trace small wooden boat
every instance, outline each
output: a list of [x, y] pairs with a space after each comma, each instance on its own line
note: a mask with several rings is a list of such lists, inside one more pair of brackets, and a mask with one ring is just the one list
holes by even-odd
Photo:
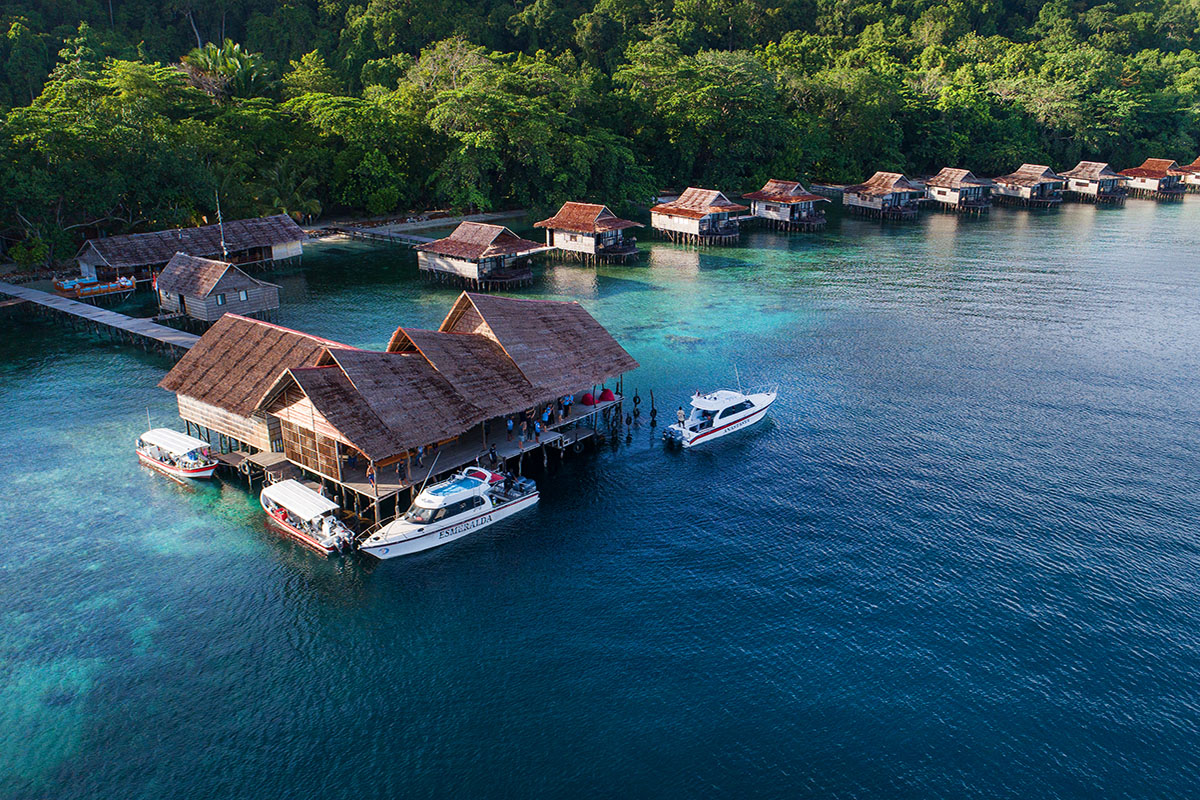
[[108, 283], [100, 283], [95, 277], [79, 277], [81, 278], [55, 280], [53, 284], [57, 293], [63, 296], [79, 300], [102, 299], [123, 299], [133, 293], [136, 288], [136, 281], [130, 277], [122, 277]]
[[380, 559], [415, 553], [447, 543], [489, 526], [537, 503], [540, 495], [532, 479], [510, 477], [478, 467], [468, 467], [447, 480], [427, 487], [417, 496], [408, 512], [385, 525], [360, 544], [360, 550]]
[[747, 427], [761, 421], [777, 396], [777, 390], [773, 388], [757, 392], [745, 393], [739, 390], [720, 390], [702, 395], [698, 393], [691, 400], [691, 414], [665, 429], [662, 435], [665, 441], [689, 448], [698, 444], [716, 439]]
[[146, 432], [136, 441], [136, 450], [139, 460], [146, 465], [175, 478], [210, 479], [219, 463], [211, 456], [210, 445], [202, 440], [165, 428], [156, 428]]
[[260, 504], [267, 514], [270, 523], [300, 543], [325, 555], [351, 547], [354, 541], [354, 535], [336, 515], [341, 507], [335, 502], [292, 478], [265, 486], [260, 493]]

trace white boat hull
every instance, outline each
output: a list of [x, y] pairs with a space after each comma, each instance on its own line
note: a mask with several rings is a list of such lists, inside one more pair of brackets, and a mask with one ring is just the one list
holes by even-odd
[[761, 421], [775, 401], [775, 397], [771, 397], [765, 405], [757, 407], [742, 417], [735, 420], [699, 433], [689, 438], [685, 437], [680, 443], [684, 448], [688, 448], [715, 440], [751, 426]]
[[538, 502], [539, 493], [535, 491], [508, 503], [495, 507], [476, 516], [440, 527], [426, 526], [419, 534], [393, 540], [361, 545], [359, 550], [382, 560], [416, 553], [449, 543], [489, 526], [530, 507]]
[[299, 543], [323, 555], [331, 555], [337, 550], [333, 547], [323, 544], [304, 531], [291, 525], [273, 514], [264, 507], [269, 524]]
[[189, 469], [173, 466], [159, 461], [139, 451], [136, 451], [139, 459], [142, 463], [167, 475], [177, 478], [207, 479], [212, 478], [218, 464]]

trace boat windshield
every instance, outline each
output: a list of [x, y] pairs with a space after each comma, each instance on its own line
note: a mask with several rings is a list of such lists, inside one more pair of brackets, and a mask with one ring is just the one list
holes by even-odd
[[442, 509], [438, 508], [432, 508], [413, 505], [404, 516], [405, 521], [420, 524], [426, 524], [433, 521], [436, 513]]

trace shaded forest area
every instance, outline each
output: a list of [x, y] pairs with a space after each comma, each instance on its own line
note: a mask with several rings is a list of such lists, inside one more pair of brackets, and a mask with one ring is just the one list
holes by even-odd
[[1006, 173], [1025, 160], [1065, 168], [1085, 157], [1129, 167], [1150, 156], [1192, 160], [1200, 148], [1200, 0], [893, 0], [358, 0], [209, 0], [0, 3], [0, 104], [3, 114], [0, 236], [17, 262], [31, 265], [71, 256], [82, 237], [212, 221], [218, 198], [226, 218], [283, 212], [305, 219], [325, 213], [383, 214], [424, 207], [550, 209], [566, 198], [603, 201], [616, 209], [641, 204], [660, 186], [704, 185], [738, 193], [774, 176], [854, 183], [880, 168], [919, 174], [958, 165], [985, 175]]

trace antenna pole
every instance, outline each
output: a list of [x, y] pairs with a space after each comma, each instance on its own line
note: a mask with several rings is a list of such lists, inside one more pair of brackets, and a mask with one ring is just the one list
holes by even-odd
[[228, 254], [223, 229], [223, 221], [220, 208], [219, 199], [219, 190], [215, 190], [214, 192], [216, 200], [216, 208], [218, 219], [218, 224], [220, 236], [220, 241], [223, 258], [228, 258]]
[[439, 451], [435, 456], [434, 460], [431, 464], [425, 480], [422, 484], [420, 491], [417, 493], [418, 495], [423, 491], [429, 480], [434, 475], [434, 471], [437, 462], [440, 457], [440, 448]]

